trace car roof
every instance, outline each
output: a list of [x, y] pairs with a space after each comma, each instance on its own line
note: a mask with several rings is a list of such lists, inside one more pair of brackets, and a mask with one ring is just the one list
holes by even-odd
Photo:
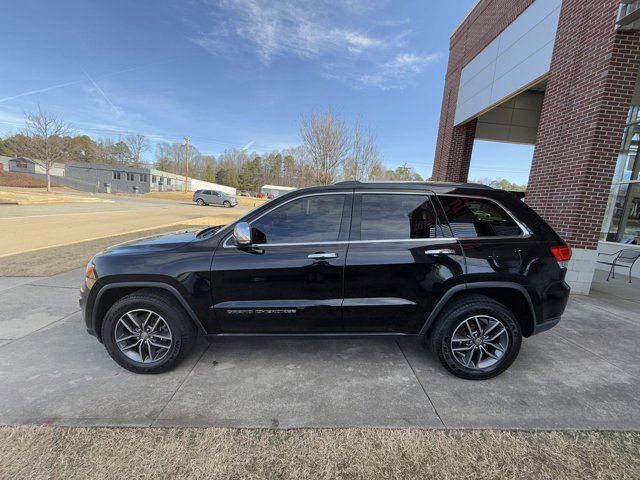
[[287, 197], [293, 194], [334, 191], [357, 190], [355, 191], [380, 190], [396, 191], [416, 190], [431, 191], [437, 194], [453, 193], [485, 195], [489, 193], [501, 192], [486, 185], [474, 183], [432, 182], [380, 181], [367, 182], [353, 181], [343, 181], [331, 185], [315, 186], [302, 188], [286, 194]]

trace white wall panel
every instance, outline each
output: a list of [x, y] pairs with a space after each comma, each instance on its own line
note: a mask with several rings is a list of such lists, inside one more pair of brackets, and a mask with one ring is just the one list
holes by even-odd
[[532, 82], [549, 72], [562, 0], [537, 0], [526, 10], [462, 70], [455, 119], [456, 126], [469, 120], [488, 108], [498, 104]]

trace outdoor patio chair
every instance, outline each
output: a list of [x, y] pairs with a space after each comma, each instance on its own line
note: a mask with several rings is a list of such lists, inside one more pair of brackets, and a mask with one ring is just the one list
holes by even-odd
[[629, 269], [629, 283], [632, 283], [631, 276], [633, 266], [640, 257], [640, 249], [623, 249], [617, 252], [609, 254], [605, 253], [599, 253], [598, 256], [603, 255], [610, 257], [614, 257], [609, 261], [602, 261], [598, 260], [598, 263], [609, 265], [611, 266], [606, 282], [612, 277], [615, 279], [615, 268], [620, 267]]

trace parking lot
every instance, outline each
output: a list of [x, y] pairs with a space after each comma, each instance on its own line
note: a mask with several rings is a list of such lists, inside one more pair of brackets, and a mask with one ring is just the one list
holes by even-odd
[[207, 344], [204, 340], [177, 370], [157, 376], [138, 376], [117, 367], [97, 341], [85, 333], [76, 298], [84, 271], [77, 269], [50, 277], [0, 277], [0, 424], [21, 424], [155, 426], [331, 427], [505, 428], [526, 429], [607, 429], [640, 430], [640, 303], [624, 281], [596, 286], [591, 296], [573, 296], [562, 323], [555, 329], [524, 341], [518, 360], [504, 375], [486, 382], [471, 382], [458, 379], [445, 372], [417, 339], [381, 339], [225, 338]]

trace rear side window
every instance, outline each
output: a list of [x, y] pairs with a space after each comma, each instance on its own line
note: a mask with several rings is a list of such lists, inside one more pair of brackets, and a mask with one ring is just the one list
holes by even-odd
[[386, 194], [363, 194], [360, 223], [360, 240], [397, 240], [431, 238], [438, 237], [440, 233], [437, 220], [430, 196], [426, 194], [420, 195]]
[[451, 236], [459, 238], [493, 237], [514, 236], [520, 236], [523, 232], [510, 215], [496, 203], [487, 199], [457, 196], [447, 196], [439, 195], [438, 197], [448, 219], [451, 231]]
[[338, 194], [302, 197], [291, 201], [279, 207], [252, 223], [256, 243], [262, 244], [285, 243], [316, 243], [337, 241], [340, 233], [346, 196]]

